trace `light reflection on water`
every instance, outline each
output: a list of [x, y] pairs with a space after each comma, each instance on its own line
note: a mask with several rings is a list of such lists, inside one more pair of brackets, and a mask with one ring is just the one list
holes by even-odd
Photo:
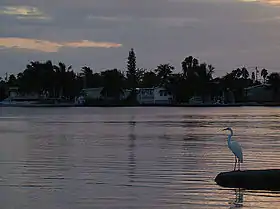
[[249, 108], [146, 108], [41, 108], [0, 108], [0, 199], [2, 208], [27, 208], [31, 209], [60, 208], [175, 208], [279, 208], [280, 196], [278, 192], [254, 191], [249, 191], [221, 188], [215, 184], [214, 179], [219, 172], [232, 170], [234, 158], [226, 146], [226, 135], [220, 130], [228, 125], [235, 129], [235, 137], [243, 146], [245, 163], [241, 166], [246, 169], [279, 168], [280, 164], [280, 153], [279, 126], [280, 109], [259, 107]]

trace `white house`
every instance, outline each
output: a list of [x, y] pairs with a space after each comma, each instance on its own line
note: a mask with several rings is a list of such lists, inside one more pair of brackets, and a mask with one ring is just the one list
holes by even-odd
[[154, 104], [154, 88], [141, 88], [137, 89], [137, 99], [140, 104]]
[[[111, 98], [105, 95], [105, 96], [101, 94], [103, 87], [99, 87], [97, 88], [88, 88], [82, 89], [82, 90], [80, 94], [81, 95], [85, 98], [90, 99], [96, 100], [101, 99], [106, 99], [108, 100], [113, 99], [115, 98]], [[132, 90], [124, 89], [123, 90], [122, 94], [121, 94], [119, 99], [122, 100], [126, 99], [130, 94]]]
[[8, 93], [10, 98], [14, 98], [18, 96], [19, 96], [18, 87], [10, 87], [8, 91], [10, 91]]
[[31, 99], [39, 99], [37, 98], [45, 96], [44, 94], [40, 95], [38, 93], [34, 93], [22, 94], [19, 92], [19, 88], [17, 87], [9, 87], [8, 92], [8, 97], [12, 99], [22, 98]]
[[120, 100], [124, 100], [128, 98], [131, 93], [131, 90], [129, 89], [123, 89], [123, 91], [121, 95], [120, 96]]
[[169, 91], [164, 88], [160, 87], [157, 87], [153, 88], [139, 88], [138, 90], [137, 99], [140, 104], [169, 104], [171, 103], [173, 99], [173, 95]]
[[1, 102], [1, 104], [8, 105], [25, 105], [34, 103], [38, 102], [41, 97], [42, 99], [42, 95], [40, 98], [40, 95], [36, 93], [24, 94], [20, 94], [18, 87], [10, 87], [8, 90], [8, 94], [9, 96]]
[[247, 101], [252, 102], [269, 102], [273, 101], [274, 97], [273, 90], [269, 84], [261, 84], [259, 85], [253, 86], [246, 88], [245, 87], [245, 92], [247, 97]]
[[81, 93], [85, 98], [92, 99], [96, 99], [96, 100], [100, 99], [102, 95], [101, 92], [103, 89], [103, 87], [99, 87], [101, 88], [90, 88], [82, 89]]
[[170, 91], [169, 91], [164, 88], [155, 88], [154, 91], [154, 103], [157, 104], [171, 104], [173, 99], [173, 96]]

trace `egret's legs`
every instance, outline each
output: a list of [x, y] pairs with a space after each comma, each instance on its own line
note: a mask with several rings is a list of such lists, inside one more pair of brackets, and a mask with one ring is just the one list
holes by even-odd
[[240, 171], [240, 169], [241, 165], [240, 160], [238, 160], [238, 171]]
[[234, 172], [236, 169], [237, 159], [235, 155], [235, 159]]

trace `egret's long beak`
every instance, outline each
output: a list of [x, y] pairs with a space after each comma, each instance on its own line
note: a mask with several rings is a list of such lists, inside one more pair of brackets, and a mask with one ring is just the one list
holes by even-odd
[[223, 129], [221, 130], [224, 131], [225, 131], [229, 129], [225, 128]]

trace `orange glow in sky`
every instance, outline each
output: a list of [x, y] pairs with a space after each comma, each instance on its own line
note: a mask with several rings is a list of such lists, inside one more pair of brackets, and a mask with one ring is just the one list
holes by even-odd
[[94, 42], [86, 40], [71, 42], [53, 42], [45, 40], [30, 39], [24, 38], [0, 38], [0, 47], [9, 48], [13, 48], [26, 49], [39, 51], [46, 52], [57, 52], [60, 48], [64, 47], [79, 48], [86, 48], [90, 47], [101, 48], [115, 48], [120, 47], [123, 45], [117, 43], [105, 42]]
[[250, 2], [258, 2], [265, 3], [273, 5], [280, 5], [280, 0], [243, 0], [241, 1]]

